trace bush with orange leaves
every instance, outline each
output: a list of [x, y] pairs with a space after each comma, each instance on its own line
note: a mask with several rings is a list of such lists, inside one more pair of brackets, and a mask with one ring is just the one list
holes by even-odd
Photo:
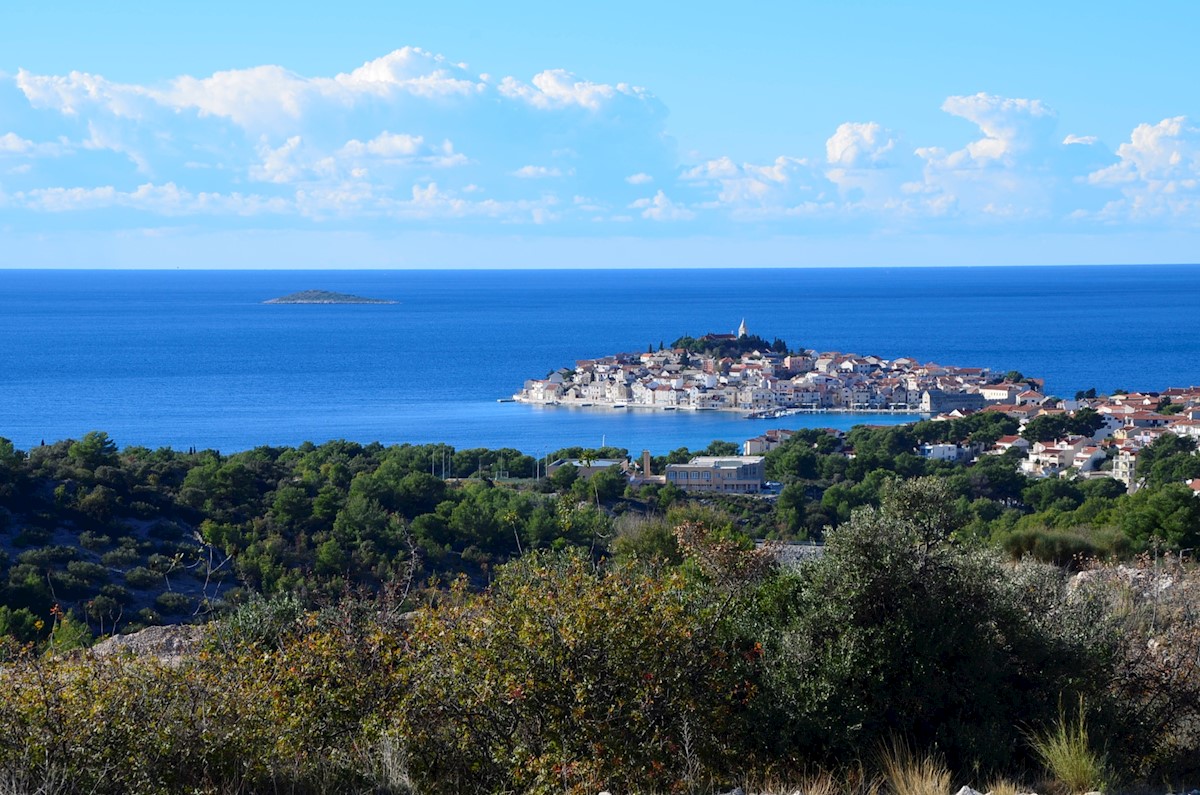
[[760, 649], [723, 638], [720, 626], [735, 602], [680, 572], [628, 564], [598, 567], [577, 553], [561, 556], [532, 555], [504, 568], [488, 592], [472, 597], [460, 587], [446, 604], [418, 616], [408, 636], [411, 658], [397, 729], [414, 783], [422, 793], [518, 792], [677, 791], [702, 787], [745, 760], [743, 748]]
[[398, 635], [347, 610], [321, 616], [306, 615], [274, 644], [248, 642], [210, 649], [169, 664], [152, 657], [98, 657], [87, 651], [61, 657], [18, 656], [1, 670], [6, 694], [0, 698], [0, 787], [11, 791], [114, 793], [376, 791], [372, 782], [373, 730], [383, 709], [395, 701]]

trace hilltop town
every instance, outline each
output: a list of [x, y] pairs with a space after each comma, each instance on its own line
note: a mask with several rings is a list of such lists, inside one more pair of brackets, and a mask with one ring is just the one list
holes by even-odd
[[678, 339], [671, 347], [643, 353], [619, 353], [594, 359], [577, 360], [573, 368], [554, 370], [546, 378], [527, 381], [513, 399], [526, 403], [576, 406], [641, 407], [665, 410], [720, 410], [742, 412], [761, 417], [816, 410], [871, 412], [937, 413], [959, 409], [979, 409], [989, 404], [1036, 401], [1041, 382], [1034, 379], [1003, 383], [986, 368], [947, 366], [903, 357], [890, 360], [874, 355], [806, 350], [790, 351], [780, 339], [772, 343], [748, 333], [744, 319], [736, 333]]

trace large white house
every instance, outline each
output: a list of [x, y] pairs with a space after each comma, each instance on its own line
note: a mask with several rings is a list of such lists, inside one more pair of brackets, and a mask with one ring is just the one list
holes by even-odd
[[687, 464], [669, 464], [665, 472], [667, 481], [686, 491], [703, 491], [735, 493], [756, 493], [761, 491], [764, 485], [763, 456], [701, 456], [692, 458]]

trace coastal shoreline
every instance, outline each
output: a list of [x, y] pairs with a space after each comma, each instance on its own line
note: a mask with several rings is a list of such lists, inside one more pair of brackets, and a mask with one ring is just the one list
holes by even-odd
[[500, 399], [500, 402], [514, 402], [526, 405], [556, 408], [585, 409], [602, 409], [608, 411], [646, 410], [664, 412], [673, 411], [685, 413], [718, 412], [725, 414], [740, 414], [746, 419], [766, 419], [800, 415], [844, 414], [853, 415], [921, 415], [929, 412], [922, 412], [919, 406], [912, 406], [900, 408], [854, 408], [832, 407], [806, 408], [784, 408], [773, 412], [751, 411], [736, 407], [715, 407], [669, 406], [634, 403], [622, 404], [593, 401], [587, 402], [561, 401], [537, 401], [518, 394], [509, 399]]

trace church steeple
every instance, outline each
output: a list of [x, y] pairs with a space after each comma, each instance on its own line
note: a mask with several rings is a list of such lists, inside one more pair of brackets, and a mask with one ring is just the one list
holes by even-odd
[[739, 326], [737, 334], [738, 338], [745, 338], [748, 334], [748, 333], [744, 317]]

